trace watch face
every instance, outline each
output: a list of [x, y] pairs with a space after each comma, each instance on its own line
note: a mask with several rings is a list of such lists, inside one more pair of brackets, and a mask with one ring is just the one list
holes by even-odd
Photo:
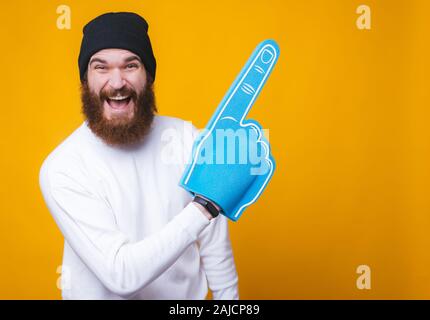
[[199, 203], [203, 206], [204, 206], [207, 211], [215, 218], [219, 213], [215, 206], [214, 206], [208, 201], [198, 196], [195, 196], [193, 200]]
[[207, 201], [201, 197], [197, 196], [195, 198], [198, 202], [204, 206], [206, 206], [208, 203], [208, 201]]

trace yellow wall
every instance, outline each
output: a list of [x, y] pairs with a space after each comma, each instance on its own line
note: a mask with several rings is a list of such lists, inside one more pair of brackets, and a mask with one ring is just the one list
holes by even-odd
[[[430, 298], [430, 202], [429, 55], [429, 2], [400, 0], [242, 1], [223, 0], [211, 1], [33, 1], [15, 0], [2, 3], [0, 13], [1, 83], [0, 234], [0, 298], [59, 298], [57, 266], [61, 264], [63, 239], [44, 203], [38, 185], [38, 172], [43, 159], [81, 123], [77, 58], [83, 25], [95, 16], [108, 11], [134, 11], [146, 17], [150, 24], [150, 33], [158, 63], [156, 93], [160, 114], [180, 117], [202, 128], [257, 43], [266, 38], [276, 39], [281, 49], [281, 55], [273, 74], [249, 115], [270, 130], [270, 140], [277, 167], [274, 177], [259, 201], [245, 212], [239, 222], [230, 224], [232, 242], [240, 280], [240, 298], [254, 299], [323, 298], [382, 298]], [[358, 290], [356, 286], [356, 267], [364, 264], [371, 268], [371, 290]], [[62, 4], [70, 5], [72, 21], [71, 30], [58, 30], [56, 7]], [[369, 5], [372, 13], [371, 30], [358, 30], [356, 8], [361, 4]]]

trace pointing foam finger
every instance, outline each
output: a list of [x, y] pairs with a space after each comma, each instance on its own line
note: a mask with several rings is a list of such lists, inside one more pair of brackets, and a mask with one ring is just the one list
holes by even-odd
[[229, 118], [240, 122], [245, 118], [264, 85], [274, 66], [279, 56], [279, 46], [272, 40], [265, 40], [257, 46], [253, 53], [228, 91], [218, 108], [215, 122], [224, 118]]

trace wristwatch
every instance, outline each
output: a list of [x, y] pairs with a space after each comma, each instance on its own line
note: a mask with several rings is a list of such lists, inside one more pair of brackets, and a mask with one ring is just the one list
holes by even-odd
[[218, 216], [220, 212], [211, 202], [197, 195], [195, 196], [194, 197], [193, 202], [199, 203], [201, 205], [207, 209], [207, 210], [212, 216], [214, 218]]

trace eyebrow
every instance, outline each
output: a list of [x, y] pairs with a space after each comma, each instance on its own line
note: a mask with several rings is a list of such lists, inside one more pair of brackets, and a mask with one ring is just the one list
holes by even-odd
[[107, 64], [107, 61], [104, 60], [96, 57], [94, 58], [92, 58], [89, 64], [90, 65], [94, 62], [98, 62], [102, 63]]
[[[141, 60], [138, 56], [135, 55], [127, 57], [124, 61], [126, 63], [135, 60], [139, 60], [137, 61], [141, 62]], [[96, 58], [92, 58], [89, 64], [90, 65], [94, 62], [99, 62], [105, 64], [107, 64], [107, 61], [100, 58], [94, 57]]]
[[125, 62], [129, 62], [135, 60], [139, 60], [137, 61], [141, 62], [141, 60], [138, 56], [134, 55], [133, 56], [129, 56], [129, 57], [125, 59]]

